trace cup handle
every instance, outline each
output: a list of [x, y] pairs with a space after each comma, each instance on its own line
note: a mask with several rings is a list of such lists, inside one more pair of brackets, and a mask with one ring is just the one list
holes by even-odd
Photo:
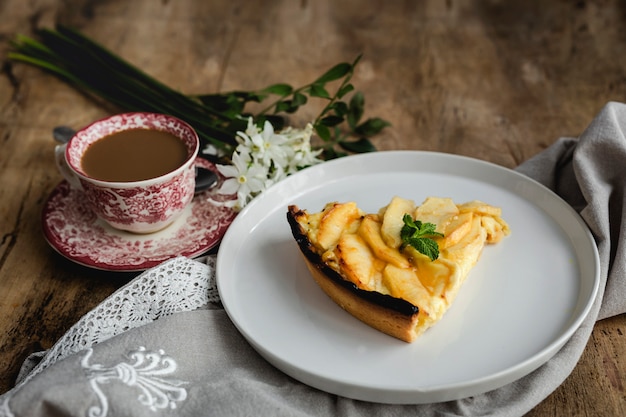
[[195, 170], [195, 193], [199, 193], [209, 189], [215, 185], [218, 181], [218, 175], [212, 170], [207, 166], [212, 164], [205, 159], [201, 157], [197, 157], [194, 162]]
[[56, 165], [59, 171], [71, 187], [82, 190], [82, 186], [80, 182], [78, 177], [73, 173], [69, 167], [65, 158], [65, 152], [67, 144], [64, 144], [55, 146], [55, 159]]

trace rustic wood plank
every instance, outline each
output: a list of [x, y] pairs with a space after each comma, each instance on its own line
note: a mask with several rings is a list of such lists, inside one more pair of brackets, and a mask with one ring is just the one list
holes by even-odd
[[[458, 153], [513, 167], [548, 146], [560, 136], [578, 136], [607, 101], [623, 101], [626, 94], [626, 39], [623, 34], [626, 13], [622, 2], [615, 0], [542, 2], [517, 0], [506, 2], [445, 1], [403, 2], [343, 0], [339, 1], [190, 1], [108, 0], [104, 1], [6, 0], [0, 4], [0, 48], [3, 69], [0, 78], [0, 334], [0, 393], [11, 387], [22, 361], [29, 353], [50, 347], [71, 325], [105, 297], [133, 276], [93, 271], [63, 259], [47, 246], [41, 233], [40, 212], [47, 195], [61, 179], [54, 166], [50, 130], [59, 123], [79, 127], [113, 111], [36, 69], [5, 62], [6, 42], [17, 33], [31, 33], [35, 27], [51, 27], [56, 22], [72, 25], [169, 85], [188, 93], [260, 88], [279, 81], [298, 86], [309, 82], [333, 64], [363, 55], [353, 82], [366, 95], [368, 115], [382, 116], [394, 124], [375, 139], [379, 149], [420, 149]], [[598, 322], [579, 364], [562, 386], [528, 414], [532, 416], [626, 415], [626, 393], [624, 388], [626, 315]], [[315, 117], [318, 107], [314, 106], [292, 117], [293, 124], [303, 124]]]

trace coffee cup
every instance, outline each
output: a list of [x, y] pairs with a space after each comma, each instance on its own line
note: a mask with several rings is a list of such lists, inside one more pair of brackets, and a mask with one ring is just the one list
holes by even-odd
[[152, 233], [165, 228], [178, 218], [193, 199], [195, 183], [195, 163], [199, 147], [198, 135], [188, 123], [170, 115], [142, 112], [135, 112], [114, 115], [97, 121], [76, 132], [67, 144], [56, 146], [55, 153], [57, 167], [71, 186], [82, 191], [88, 207], [102, 220], [115, 229], [137, 233]]

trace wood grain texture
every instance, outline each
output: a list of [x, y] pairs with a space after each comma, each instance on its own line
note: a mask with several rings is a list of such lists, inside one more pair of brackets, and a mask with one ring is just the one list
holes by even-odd
[[[560, 136], [579, 136], [607, 101], [624, 101], [626, 94], [626, 5], [618, 0], [574, 1], [476, 1], [290, 0], [213, 0], [209, 2], [189, 0], [64, 0], [0, 1], [0, 316], [0, 393], [11, 388], [23, 360], [29, 353], [48, 348], [79, 318], [134, 275], [94, 271], [65, 260], [48, 247], [41, 232], [40, 212], [47, 196], [61, 178], [53, 165], [51, 129], [60, 123], [80, 127], [115, 110], [80, 93], [37, 69], [6, 61], [7, 42], [18, 33], [31, 34], [34, 29], [61, 23], [77, 28], [167, 84], [188, 93], [260, 88], [279, 81], [298, 86], [309, 82], [336, 63], [364, 55], [353, 80], [366, 99], [366, 116], [381, 116], [393, 124], [376, 139], [377, 148], [434, 150], [466, 155], [513, 167], [553, 143]], [[577, 367], [563, 385], [530, 412], [529, 416], [626, 416], [626, 319], [624, 315], [598, 322]], [[292, 117], [292, 124], [303, 124], [315, 117], [319, 107], [314, 105]]]

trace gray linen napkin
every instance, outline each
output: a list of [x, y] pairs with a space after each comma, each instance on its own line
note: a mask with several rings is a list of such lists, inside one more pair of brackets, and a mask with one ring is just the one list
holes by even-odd
[[208, 258], [207, 264], [178, 257], [147, 271], [119, 290], [92, 312], [83, 317], [52, 349], [27, 361], [16, 387], [0, 397], [0, 416], [57, 416], [66, 415], [107, 416], [266, 416], [315, 416], [334, 415], [357, 416], [522, 416], [559, 386], [572, 371], [585, 347], [596, 320], [626, 312], [624, 230], [624, 192], [626, 188], [626, 105], [609, 102], [579, 138], [561, 138], [546, 150], [520, 166], [518, 170], [557, 192], [581, 214], [597, 240], [602, 268], [600, 292], [588, 317], [566, 345], [547, 363], [526, 377], [494, 391], [461, 400], [425, 405], [385, 405], [352, 400], [323, 392], [300, 383], [274, 368], [258, 355], [236, 330], [221, 307], [213, 280], [214, 258]]

